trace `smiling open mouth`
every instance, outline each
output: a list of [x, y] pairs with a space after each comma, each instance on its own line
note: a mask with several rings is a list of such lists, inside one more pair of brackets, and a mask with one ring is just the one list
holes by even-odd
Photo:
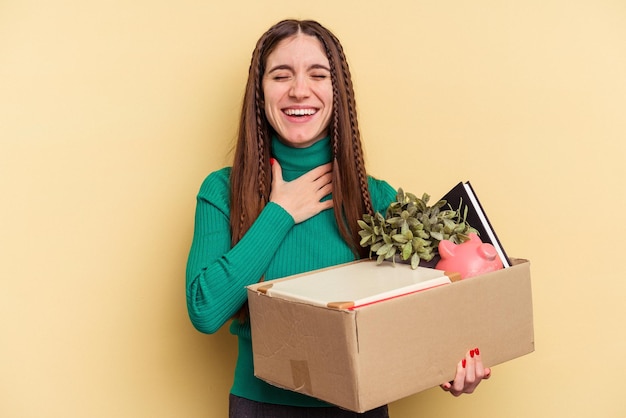
[[309, 116], [313, 115], [318, 112], [317, 111], [316, 109], [286, 109], [285, 108], [284, 113], [289, 116]]

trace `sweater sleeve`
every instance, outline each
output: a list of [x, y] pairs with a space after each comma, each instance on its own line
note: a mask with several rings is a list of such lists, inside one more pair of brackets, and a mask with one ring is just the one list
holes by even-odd
[[373, 209], [375, 212], [379, 212], [384, 215], [389, 205], [396, 200], [397, 191], [387, 182], [370, 176], [368, 179], [370, 194], [372, 201]]
[[214, 333], [235, 314], [245, 301], [247, 297], [245, 286], [258, 282], [266, 270], [270, 262], [287, 233], [294, 226], [294, 220], [284, 209], [273, 203], [268, 203], [252, 226], [238, 243], [231, 249], [231, 240], [228, 199], [229, 192], [228, 171], [222, 170], [209, 175], [203, 184], [198, 195], [195, 218], [194, 234], [187, 264], [186, 279], [186, 292], [188, 312], [193, 325], [201, 332]]

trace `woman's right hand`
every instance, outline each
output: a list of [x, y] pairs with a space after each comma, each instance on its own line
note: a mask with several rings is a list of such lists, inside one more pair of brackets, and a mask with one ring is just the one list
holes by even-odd
[[292, 216], [296, 224], [304, 221], [316, 215], [322, 211], [332, 208], [333, 204], [332, 198], [322, 201], [320, 200], [332, 193], [332, 163], [325, 164], [317, 167], [311, 170], [293, 181], [287, 182], [283, 180], [281, 167], [277, 160], [272, 159], [272, 181], [270, 197], [270, 201], [279, 205]]

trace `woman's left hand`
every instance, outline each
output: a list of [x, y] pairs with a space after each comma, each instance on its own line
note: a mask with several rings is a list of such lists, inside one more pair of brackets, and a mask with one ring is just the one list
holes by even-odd
[[441, 385], [441, 388], [455, 396], [459, 396], [464, 393], [469, 394], [473, 393], [477, 386], [483, 379], [487, 379], [491, 376], [491, 372], [490, 368], [485, 368], [482, 362], [479, 349], [478, 348], [468, 351], [465, 358], [458, 363], [455, 377], [453, 381], [447, 382]]

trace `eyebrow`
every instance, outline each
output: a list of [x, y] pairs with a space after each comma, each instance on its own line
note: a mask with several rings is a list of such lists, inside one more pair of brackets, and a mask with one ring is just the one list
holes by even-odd
[[[268, 74], [274, 72], [274, 71], [285, 70], [294, 71], [293, 67], [290, 66], [286, 64], [281, 64], [273, 67], [267, 71]], [[309, 70], [322, 69], [327, 71], [330, 72], [330, 68], [327, 67], [321, 64], [314, 64], [307, 68], [307, 70]]]

